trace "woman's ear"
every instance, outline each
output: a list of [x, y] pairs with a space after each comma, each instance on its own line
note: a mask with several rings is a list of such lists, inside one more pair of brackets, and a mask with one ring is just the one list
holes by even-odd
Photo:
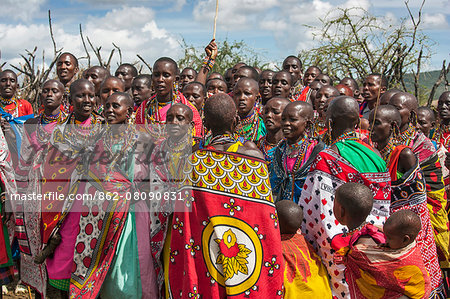
[[407, 244], [413, 241], [411, 241], [412, 238], [408, 235], [405, 234], [403, 238], [403, 244]]

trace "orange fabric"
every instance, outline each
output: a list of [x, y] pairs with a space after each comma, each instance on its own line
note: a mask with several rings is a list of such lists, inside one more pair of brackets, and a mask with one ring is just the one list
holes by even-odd
[[16, 104], [14, 103], [9, 104], [4, 107], [3, 108], [4, 111], [11, 114], [15, 117], [19, 117], [22, 116], [26, 115], [33, 114], [33, 109], [31, 104], [27, 101], [23, 99], [18, 99], [17, 101], [18, 105], [17, 109], [18, 111], [18, 115], [16, 116], [14, 114], [14, 112], [16, 108]]
[[399, 156], [403, 149], [407, 148], [407, 146], [403, 145], [397, 145], [392, 152], [387, 166], [391, 177], [392, 182], [397, 180], [397, 170], [399, 158]]
[[297, 101], [301, 101], [305, 102], [307, 101], [308, 93], [310, 89], [308, 85], [307, 87], [303, 88], [303, 91], [302, 89], [301, 93], [296, 100]]

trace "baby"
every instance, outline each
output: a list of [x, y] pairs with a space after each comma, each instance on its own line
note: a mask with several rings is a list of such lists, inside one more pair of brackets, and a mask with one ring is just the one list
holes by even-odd
[[308, 296], [312, 298], [331, 298], [331, 291], [326, 270], [322, 263], [320, 258], [314, 251], [311, 245], [308, 243], [300, 232], [301, 224], [303, 220], [303, 211], [298, 205], [289, 200], [280, 200], [276, 205], [281, 235], [282, 248], [285, 265], [284, 282], [285, 293], [284, 298], [302, 298]]
[[392, 249], [401, 249], [406, 247], [414, 242], [421, 229], [421, 225], [420, 218], [413, 211], [409, 210], [401, 210], [392, 214], [387, 220], [383, 228], [386, 239], [386, 246]]
[[406, 298], [428, 298], [431, 291], [430, 280], [428, 273], [425, 269], [419, 249], [414, 240], [421, 228], [420, 220], [414, 212], [407, 210], [401, 210], [391, 215], [384, 227], [386, 236], [374, 225], [365, 223], [365, 219], [370, 212], [373, 202], [372, 192], [364, 185], [355, 183], [345, 183], [336, 190], [334, 205], [335, 218], [342, 224], [347, 226], [350, 230], [346, 234], [335, 236], [332, 241], [332, 247], [336, 250], [335, 260], [343, 262], [346, 266], [345, 277], [349, 287], [351, 298]]

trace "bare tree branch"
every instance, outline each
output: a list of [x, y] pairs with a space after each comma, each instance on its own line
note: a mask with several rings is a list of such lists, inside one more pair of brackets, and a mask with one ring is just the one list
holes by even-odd
[[153, 70], [152, 72], [152, 68], [138, 53], [137, 56], [147, 67], [150, 71], [152, 74]]
[[446, 60], [444, 60], [440, 74], [438, 78], [434, 84], [430, 93], [427, 104], [428, 107], [432, 107], [431, 106], [436, 90], [441, 83], [445, 80], [446, 80], [446, 75], [449, 73], [450, 69], [450, 62], [446, 67]]
[[109, 72], [110, 68], [110, 65], [113, 55], [115, 51], [115, 49], [112, 49], [110, 53], [110, 55], [106, 64], [105, 67], [106, 68], [107, 68]]
[[112, 43], [114, 47], [118, 50], [119, 56], [119, 64], [122, 64], [122, 53], [120, 47], [119, 48], [116, 44]]
[[52, 26], [51, 16], [51, 12], [52, 11], [48, 10], [48, 18], [50, 34], [53, 45], [54, 53], [54, 55], [57, 55], [58, 51], [57, 50], [56, 44], [53, 33]]
[[96, 56], [99, 62], [100, 66], [104, 66], [101, 56], [100, 49], [101, 51], [101, 46], [97, 48], [94, 47], [89, 38], [90, 37], [86, 37], [89, 44], [91, 48], [94, 52], [94, 53]]
[[86, 55], [88, 62], [88, 68], [92, 67], [91, 66], [91, 60], [89, 52], [86, 46], [82, 30], [82, 26], [80, 22], [79, 26], [79, 30], [83, 46], [84, 49], [86, 53]]

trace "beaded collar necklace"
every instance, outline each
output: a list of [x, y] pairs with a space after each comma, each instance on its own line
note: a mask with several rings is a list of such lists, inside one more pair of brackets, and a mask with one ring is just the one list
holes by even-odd
[[306, 154], [307, 149], [310, 143], [309, 139], [305, 138], [304, 136], [301, 140], [294, 144], [290, 145], [288, 144], [286, 140], [284, 140], [284, 142], [285, 146], [283, 147], [282, 160], [283, 161], [285, 170], [287, 171], [287, 158], [296, 158], [294, 165], [292, 169], [291, 173], [294, 173], [298, 171], [298, 170], [301, 166], [303, 161]]
[[335, 141], [333, 141], [332, 145], [334, 145], [339, 142], [345, 142], [347, 140], [355, 140], [353, 141], [359, 140], [358, 135], [357, 137], [356, 131], [348, 131], [339, 136]]
[[412, 142], [413, 137], [416, 131], [413, 125], [410, 123], [407, 129], [403, 132], [397, 137], [396, 142], [398, 144], [402, 144], [407, 146], [411, 146], [410, 145]]
[[146, 105], [145, 111], [145, 115], [148, 117], [149, 123], [154, 124], [160, 123], [162, 124], [166, 122], [161, 119], [161, 117], [159, 111], [159, 109], [165, 106], [170, 105], [170, 106], [174, 103], [178, 102], [178, 93], [176, 90], [172, 92], [172, 100], [168, 102], [164, 103], [158, 102], [157, 96], [156, 94], [151, 97], [148, 105]]
[[450, 133], [450, 123], [449, 125], [445, 125], [441, 124], [436, 133], [435, 139], [437, 142], [442, 144], [446, 149], [448, 149], [450, 145], [450, 138], [449, 136], [445, 137], [444, 134], [446, 134]]
[[[258, 114], [254, 110], [251, 115], [243, 119], [241, 119], [236, 130], [236, 134], [243, 137], [248, 140], [255, 140], [257, 136], [259, 125], [260, 119]], [[247, 128], [243, 127], [247, 126]]]
[[273, 144], [268, 142], [266, 138], [267, 136], [266, 134], [264, 137], [260, 139], [259, 149], [261, 150], [264, 155], [266, 161], [272, 160], [271, 159], [271, 158], [268, 153], [269, 153], [270, 150], [278, 146], [283, 140], [284, 139], [282, 139], [276, 143]]
[[53, 115], [46, 115], [44, 112], [40, 114], [39, 119], [40, 119], [39, 122], [41, 124], [47, 124], [55, 122], [60, 123], [62, 123], [65, 119], [68, 116], [60, 110], [57, 114]]
[[395, 147], [392, 138], [390, 138], [389, 142], [381, 149], [379, 151], [383, 159], [386, 163], [388, 163], [390, 159], [390, 156], [392, 152]]
[[221, 145], [229, 143], [236, 143], [237, 141], [238, 140], [231, 135], [226, 133], [226, 134], [217, 135], [213, 137], [207, 138], [206, 138], [205, 142], [204, 147], [215, 145]]
[[6, 99], [0, 96], [0, 102], [2, 106], [6, 106], [14, 103], [17, 103], [17, 99], [14, 97], [9, 98], [11, 99]]

